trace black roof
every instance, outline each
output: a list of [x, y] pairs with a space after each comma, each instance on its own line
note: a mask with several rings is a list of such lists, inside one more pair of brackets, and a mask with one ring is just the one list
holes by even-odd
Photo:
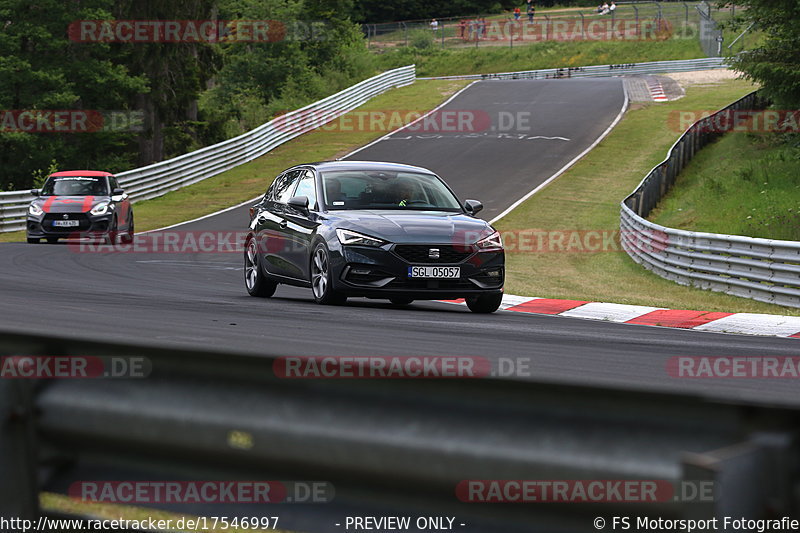
[[309, 163], [296, 166], [307, 166], [314, 167], [317, 171], [336, 170], [341, 170], [390, 171], [396, 172], [400, 171], [411, 172], [420, 172], [434, 174], [431, 170], [421, 167], [397, 163], [369, 161], [355, 161], [348, 160], [344, 161], [326, 161]]

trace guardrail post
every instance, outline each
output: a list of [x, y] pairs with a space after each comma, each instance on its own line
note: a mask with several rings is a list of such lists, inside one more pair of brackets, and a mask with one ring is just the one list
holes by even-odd
[[39, 516], [37, 473], [37, 454], [32, 417], [32, 405], [30, 383], [26, 380], [6, 379], [0, 378], [0, 471], [2, 475], [0, 482], [0, 517], [33, 520]]
[[[690, 514], [684, 518], [739, 516], [752, 519], [771, 514], [779, 515], [791, 512], [793, 489], [789, 472], [793, 447], [791, 435], [777, 433], [757, 433], [746, 442], [702, 454], [688, 453], [683, 458], [683, 479], [693, 484], [707, 482], [713, 489], [713, 497], [707, 502], [686, 506]], [[748, 490], [741, 489], [748, 486]]]

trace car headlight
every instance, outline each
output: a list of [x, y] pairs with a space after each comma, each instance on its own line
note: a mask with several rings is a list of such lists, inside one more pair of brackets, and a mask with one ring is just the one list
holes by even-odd
[[93, 215], [104, 215], [108, 213], [112, 209], [112, 205], [108, 202], [102, 202], [91, 209], [90, 213]]
[[40, 216], [44, 213], [43, 212], [42, 208], [36, 203], [31, 203], [28, 211], [30, 215], [35, 216]]
[[503, 249], [503, 246], [501, 234], [496, 231], [488, 236], [478, 241], [476, 245], [480, 251], [501, 250]]
[[353, 231], [344, 229], [337, 229], [336, 232], [338, 238], [341, 244], [346, 245], [357, 245], [379, 247], [386, 243], [385, 241]]

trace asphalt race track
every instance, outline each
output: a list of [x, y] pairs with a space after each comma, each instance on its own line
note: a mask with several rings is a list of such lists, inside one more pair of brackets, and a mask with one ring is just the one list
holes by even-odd
[[[654, 390], [689, 391], [699, 395], [787, 405], [800, 405], [796, 380], [771, 380], [770, 384], [748, 380], [681, 380], [669, 378], [664, 367], [668, 358], [681, 355], [797, 355], [797, 340], [714, 334], [504, 312], [486, 316], [474, 315], [462, 306], [433, 302], [418, 302], [406, 309], [395, 309], [383, 301], [356, 299], [343, 308], [314, 305], [310, 290], [281, 286], [273, 299], [250, 298], [244, 289], [241, 254], [215, 254], [87, 253], [63, 242], [58, 245], [0, 244], [0, 328], [7, 331], [34, 332], [193, 348], [226, 349], [255, 354], [318, 355], [475, 355], [491, 357], [530, 357], [532, 365], [531, 379]], [[477, 83], [449, 104], [455, 109], [477, 109], [484, 100], [489, 113], [523, 106], [542, 121], [537, 134], [566, 137], [571, 141], [514, 141], [489, 135], [477, 140], [448, 137], [428, 141], [420, 139], [399, 140], [403, 131], [355, 155], [359, 158], [381, 158], [425, 165], [443, 174], [462, 198], [473, 196], [487, 202], [487, 213], [498, 212], [590, 145], [618, 114], [622, 100], [622, 83], [617, 80], [556, 80]], [[182, 231], [243, 231], [248, 221], [244, 207], [177, 228]]]
[[[559, 170], [593, 143], [608, 127], [621, 111], [625, 99], [621, 78], [600, 79], [505, 81], [496, 80], [474, 83], [433, 116], [437, 119], [431, 126], [422, 122], [391, 134], [383, 140], [351, 155], [349, 159], [406, 163], [429, 168], [444, 178], [462, 199], [472, 198], [482, 201], [486, 207], [481, 216], [489, 221]], [[448, 127], [447, 119], [454, 120], [464, 112], [464, 127]]]

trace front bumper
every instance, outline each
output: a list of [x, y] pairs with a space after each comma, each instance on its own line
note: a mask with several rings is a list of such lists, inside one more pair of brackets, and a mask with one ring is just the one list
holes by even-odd
[[[347, 295], [380, 298], [403, 297], [417, 299], [451, 299], [502, 292], [505, 273], [503, 251], [479, 252], [475, 250], [462, 250], [446, 245], [427, 244], [421, 245], [402, 245], [390, 244], [380, 248], [361, 246], [343, 246], [332, 259], [334, 289]], [[460, 268], [460, 277], [456, 279], [409, 278], [410, 266], [454, 266]], [[420, 253], [431, 248], [441, 249], [441, 258], [431, 260]]]
[[[50, 212], [38, 217], [28, 216], [26, 224], [27, 236], [31, 238], [58, 237], [62, 238], [89, 235], [103, 235], [110, 231], [113, 214], [98, 215], [96, 216], [89, 213], [54, 213]], [[53, 224], [58, 220], [77, 221], [78, 226], [57, 226]]]

